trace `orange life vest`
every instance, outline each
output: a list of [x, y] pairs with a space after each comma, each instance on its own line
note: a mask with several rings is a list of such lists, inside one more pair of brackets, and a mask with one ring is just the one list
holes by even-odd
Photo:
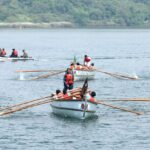
[[66, 83], [69, 85], [73, 84], [74, 83], [74, 79], [72, 74], [66, 74], [65, 79], [66, 79]]
[[18, 56], [18, 54], [17, 50], [14, 50], [13, 54], [16, 56]]
[[6, 51], [4, 50], [1, 52], [1, 56], [5, 56], [6, 55]]
[[67, 92], [64, 96], [63, 94], [63, 99], [66, 100], [71, 100], [72, 98], [72, 97], [68, 95], [68, 94]]
[[96, 101], [95, 98], [91, 97], [90, 98], [89, 100], [92, 102], [95, 102]]

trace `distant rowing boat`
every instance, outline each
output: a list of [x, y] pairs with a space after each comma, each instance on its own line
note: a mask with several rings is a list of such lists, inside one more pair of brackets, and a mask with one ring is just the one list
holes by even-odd
[[25, 58], [21, 57], [0, 57], [0, 62], [11, 61], [21, 61], [34, 60], [32, 57]]
[[85, 80], [87, 78], [90, 80], [95, 78], [95, 71], [93, 70], [75, 70], [74, 68], [73, 72], [74, 76], [74, 80], [76, 81]]

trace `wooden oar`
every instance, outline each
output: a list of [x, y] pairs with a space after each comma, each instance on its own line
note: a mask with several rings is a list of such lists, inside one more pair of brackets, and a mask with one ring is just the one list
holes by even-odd
[[19, 73], [24, 72], [22, 73], [29, 72], [51, 72], [62, 71], [60, 70], [16, 70], [15, 72]]
[[[44, 104], [57, 100], [57, 99], [56, 99], [52, 96], [47, 96], [43, 97], [40, 98], [36, 99], [35, 99], [28, 101], [27, 101], [11, 106], [0, 109], [0, 116], [2, 116], [8, 114], [14, 113], [14, 112], [22, 110], [28, 108], [36, 106], [43, 104]], [[70, 91], [70, 92], [72, 96], [73, 96], [80, 93], [81, 89], [82, 88], [77, 88]], [[62, 99], [62, 97], [58, 98], [58, 99]]]
[[33, 102], [42, 100], [47, 98], [51, 98], [51, 96], [44, 96], [46, 97], [42, 97], [37, 99], [30, 100], [25, 102], [19, 103], [15, 105], [10, 106], [3, 108], [0, 109], [0, 111], [11, 109], [14, 107], [20, 106], [26, 104]]
[[40, 75], [39, 76], [28, 79], [29, 80], [36, 80], [44, 78], [48, 78], [48, 77], [60, 74], [66, 71], [64, 70], [62, 71], [60, 71], [55, 73], [51, 73]]
[[111, 102], [123, 101], [124, 102], [133, 101], [138, 102], [136, 101], [141, 102], [150, 102], [150, 98], [118, 98], [116, 99], [103, 99], [103, 101], [113, 101]]
[[111, 76], [122, 79], [128, 79], [135, 80], [140, 79], [136, 76], [137, 77], [132, 77], [130, 76], [118, 73], [113, 73], [106, 71], [105, 71], [101, 69], [95, 69], [95, 71], [97, 71]]
[[104, 105], [110, 107], [115, 108], [113, 109], [118, 109], [124, 111], [130, 112], [136, 114], [137, 115], [141, 115], [145, 113], [140, 112], [132, 111], [134, 110], [129, 110], [129, 109], [116, 106], [109, 104], [105, 103], [102, 101], [96, 101], [98, 105], [99, 104]]
[[54, 101], [54, 98], [49, 98], [51, 99], [40, 101], [41, 102], [37, 102], [30, 104], [25, 105], [15, 108], [13, 108], [9, 110], [5, 110], [1, 112], [0, 111], [0, 116], [1, 116], [13, 113], [19, 111], [23, 110], [24, 109], [30, 108], [36, 106], [48, 103]]

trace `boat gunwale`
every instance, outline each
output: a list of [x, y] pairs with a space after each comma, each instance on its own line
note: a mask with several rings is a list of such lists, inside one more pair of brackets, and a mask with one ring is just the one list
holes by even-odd
[[81, 70], [73, 69], [73, 71], [79, 71], [83, 72], [81, 71], [86, 72], [95, 72], [94, 68], [93, 70]]
[[[73, 99], [68, 100], [62, 99], [57, 99], [52, 102], [85, 102], [85, 100]], [[98, 103], [96, 102], [94, 102], [87, 100], [87, 102], [98, 105]]]

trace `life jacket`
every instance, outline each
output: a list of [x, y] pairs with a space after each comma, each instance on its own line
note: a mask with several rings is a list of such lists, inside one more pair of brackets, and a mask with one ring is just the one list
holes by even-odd
[[86, 62], [90, 62], [91, 61], [91, 57], [87, 56], [84, 60]]
[[14, 56], [18, 56], [18, 54], [17, 50], [14, 50], [13, 54]]
[[65, 80], [67, 85], [70, 85], [74, 83], [74, 79], [72, 74], [66, 74], [65, 76]]
[[89, 101], [93, 102], [97, 101], [94, 99], [96, 98], [90, 97]]
[[4, 50], [1, 52], [1, 56], [5, 56], [6, 55], [6, 51]]
[[70, 94], [67, 93], [63, 95], [63, 99], [66, 100], [71, 100], [72, 98], [73, 97], [68, 95]]

